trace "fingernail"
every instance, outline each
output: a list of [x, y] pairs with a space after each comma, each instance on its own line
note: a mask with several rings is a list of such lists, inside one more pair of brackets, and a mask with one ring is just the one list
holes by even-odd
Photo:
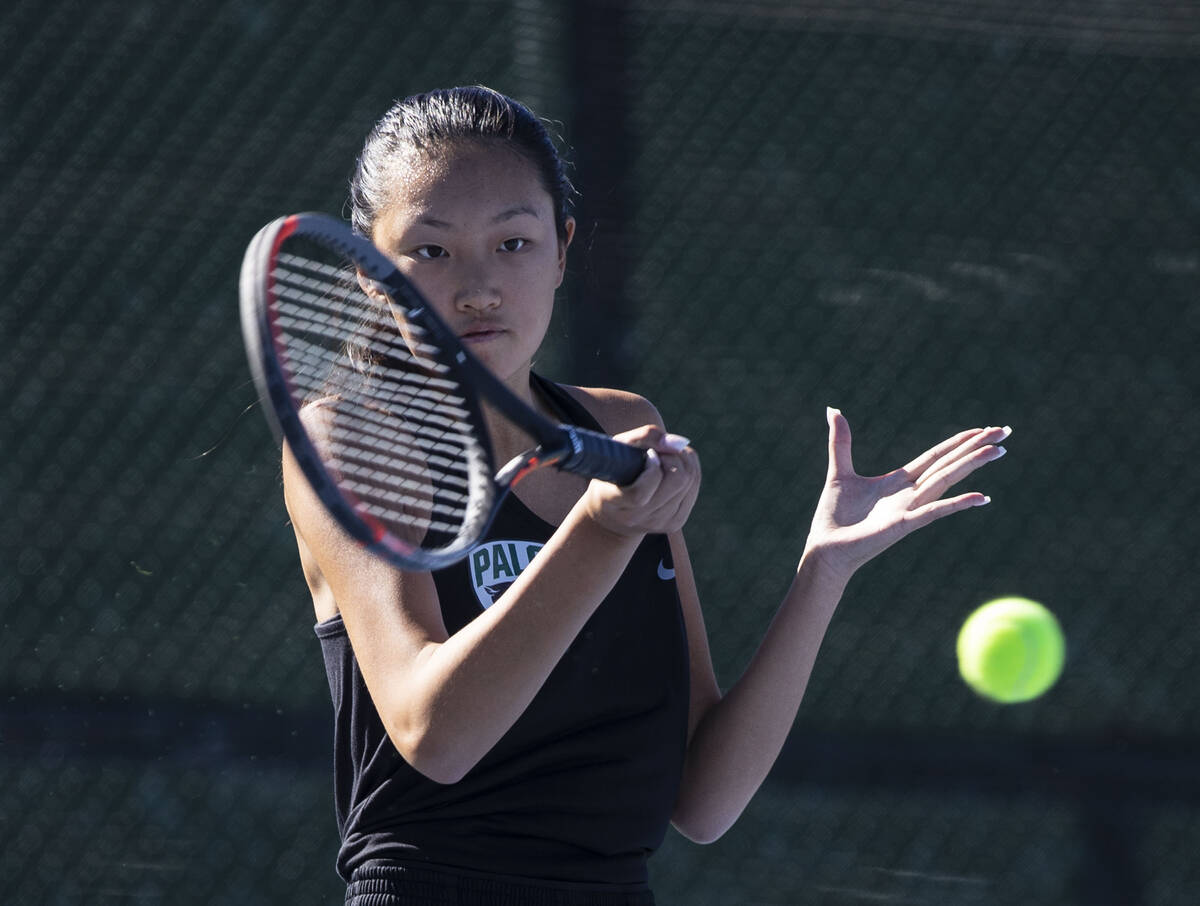
[[827, 418], [831, 418], [836, 415], [841, 414], [840, 410], [831, 406], [827, 406], [826, 413], [827, 411]]
[[690, 445], [690, 440], [686, 437], [681, 435], [669, 433], [662, 438], [662, 444], [676, 452], [680, 452]]
[[997, 458], [1003, 457], [1007, 452], [1007, 448], [1001, 445], [997, 445], [995, 449], [999, 452]]
[[660, 458], [657, 452], [652, 447], [646, 451], [646, 458], [647, 462], [653, 465], [657, 468], [660, 467]]
[[1004, 426], [1002, 429], [1003, 433], [1001, 439], [1004, 439], [1011, 435], [1012, 431], [1011, 426]]
[[991, 496], [984, 496], [981, 502], [976, 506], [981, 506], [986, 505], [991, 503]]

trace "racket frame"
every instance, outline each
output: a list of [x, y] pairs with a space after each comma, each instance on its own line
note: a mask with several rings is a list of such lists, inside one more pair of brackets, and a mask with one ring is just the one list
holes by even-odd
[[[644, 462], [645, 452], [591, 431], [551, 421], [523, 402], [471, 354], [410, 281], [368, 240], [352, 232], [345, 223], [318, 212], [282, 216], [263, 227], [248, 244], [239, 281], [241, 326], [251, 373], [277, 444], [285, 442], [317, 498], [348, 534], [367, 550], [405, 569], [439, 569], [463, 558], [485, 533], [506, 491], [532, 471], [547, 466], [594, 475], [598, 454], [623, 460], [607, 478], [624, 484], [636, 477]], [[376, 282], [403, 310], [405, 318], [419, 326], [442, 354], [443, 362], [462, 375], [463, 404], [478, 427], [477, 452], [484, 459], [482, 468], [470, 472], [487, 478], [470, 484], [469, 531], [461, 532], [455, 542], [433, 552], [400, 539], [366, 511], [353, 505], [351, 493], [335, 483], [301, 418], [301, 406], [279, 359], [279, 333], [268, 300], [272, 293], [272, 267], [279, 249], [290, 237], [306, 237], [341, 252], [366, 277]], [[534, 438], [535, 445], [497, 471], [479, 400], [479, 396]]]

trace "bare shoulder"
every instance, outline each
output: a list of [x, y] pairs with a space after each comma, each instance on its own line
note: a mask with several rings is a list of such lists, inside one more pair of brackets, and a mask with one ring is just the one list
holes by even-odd
[[314, 441], [318, 443], [325, 441], [329, 432], [331, 423], [337, 411], [338, 406], [341, 401], [337, 396], [329, 395], [306, 401], [299, 411], [299, 417], [301, 422]]
[[663, 427], [663, 420], [657, 409], [649, 400], [635, 393], [608, 388], [579, 387], [570, 385], [560, 385], [566, 392], [580, 403], [597, 421], [608, 434], [615, 434], [650, 424]]

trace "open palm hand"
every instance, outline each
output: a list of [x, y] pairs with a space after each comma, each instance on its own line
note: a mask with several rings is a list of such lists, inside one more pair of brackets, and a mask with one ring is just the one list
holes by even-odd
[[851, 451], [851, 435], [848, 422], [838, 410], [829, 409], [829, 466], [825, 486], [818, 503], [806, 547], [806, 554], [819, 552], [822, 558], [848, 578], [854, 571], [913, 531], [947, 515], [990, 502], [982, 493], [972, 492], [944, 498], [946, 492], [982, 466], [1003, 456], [1006, 449], [998, 444], [1011, 433], [1009, 428], [990, 427], [965, 430], [934, 446], [899, 469], [874, 477], [859, 476], [853, 466]]

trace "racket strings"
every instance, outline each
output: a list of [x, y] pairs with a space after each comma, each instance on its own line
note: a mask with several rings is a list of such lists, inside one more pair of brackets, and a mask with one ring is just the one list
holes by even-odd
[[[417, 354], [428, 360], [434, 360], [439, 349], [431, 344], [422, 342], [416, 332], [408, 340], [396, 333], [397, 327], [389, 312], [386, 319], [372, 314], [373, 307], [363, 299], [364, 294], [343, 270], [336, 282], [319, 282], [300, 268], [309, 260], [291, 255], [277, 259], [279, 265], [272, 272], [277, 292], [291, 300], [295, 307], [285, 310], [294, 318], [293, 327], [311, 330], [315, 335], [340, 340], [346, 339], [348, 306], [345, 300], [329, 295], [334, 288], [341, 296], [354, 298], [353, 306], [359, 318], [358, 330], [372, 329], [377, 332], [373, 337], [377, 344], [374, 351], [400, 355], [406, 358]], [[443, 386], [458, 386], [448, 381]]]
[[481, 447], [468, 402], [469, 394], [439, 357], [441, 351], [415, 322], [401, 322], [386, 302], [375, 302], [363, 291], [353, 271], [344, 266], [290, 251], [276, 255], [272, 269], [272, 329], [277, 350], [295, 398], [319, 407], [326, 462], [343, 490], [369, 518], [379, 521], [390, 534], [428, 549], [432, 534], [446, 543], [472, 529], [475, 520], [490, 509], [491, 486], [487, 452]]

